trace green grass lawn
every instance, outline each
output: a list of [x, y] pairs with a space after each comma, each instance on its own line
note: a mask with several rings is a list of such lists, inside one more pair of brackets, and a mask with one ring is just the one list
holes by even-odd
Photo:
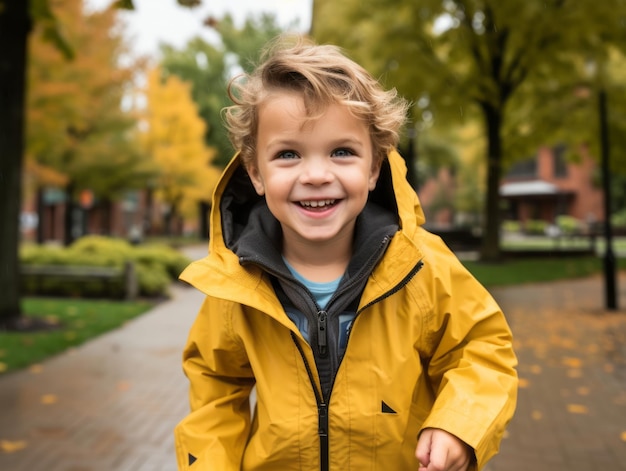
[[52, 324], [58, 324], [58, 328], [29, 332], [0, 332], [0, 373], [16, 370], [36, 363], [120, 326], [126, 322], [144, 313], [155, 304], [144, 301], [133, 302], [52, 298], [25, 298], [22, 303], [23, 311], [26, 316], [44, 320]]
[[[602, 260], [597, 257], [570, 257], [564, 258], [522, 259], [515, 259], [500, 263], [486, 263], [471, 261], [462, 262], [470, 272], [486, 287], [520, 284], [534, 282], [543, 282], [588, 276], [602, 271]], [[626, 260], [622, 259], [617, 262], [621, 269], [626, 269]]]

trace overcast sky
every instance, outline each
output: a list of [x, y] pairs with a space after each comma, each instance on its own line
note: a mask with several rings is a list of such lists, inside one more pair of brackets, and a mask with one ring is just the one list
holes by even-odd
[[[306, 32], [310, 28], [312, 0], [203, 0], [202, 5], [193, 9], [184, 8], [178, 5], [177, 0], [134, 0], [136, 10], [132, 12], [124, 12], [120, 15], [128, 24], [128, 36], [135, 52], [144, 55], [155, 55], [158, 51], [158, 47], [161, 41], [181, 49], [191, 37], [199, 35], [210, 41], [215, 39], [210, 29], [203, 25], [203, 20], [209, 16], [220, 17], [229, 12], [240, 25], [248, 14], [267, 12], [275, 14], [280, 25], [285, 27], [295, 19], [299, 20], [299, 31]], [[110, 4], [112, 0], [84, 0], [88, 8], [99, 10]]]

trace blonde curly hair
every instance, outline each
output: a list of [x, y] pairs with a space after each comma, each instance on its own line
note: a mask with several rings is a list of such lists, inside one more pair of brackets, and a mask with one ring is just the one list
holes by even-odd
[[223, 115], [231, 142], [247, 168], [255, 162], [258, 125], [258, 109], [273, 93], [285, 91], [301, 93], [308, 118], [312, 121], [322, 115], [327, 106], [334, 104], [346, 105], [353, 115], [368, 125], [372, 141], [374, 164], [378, 165], [398, 143], [400, 129], [405, 123], [408, 104], [394, 89], [387, 91], [362, 67], [347, 57], [338, 47], [329, 45], [317, 45], [302, 37], [278, 37], [263, 54], [261, 63], [252, 74], [243, 74], [231, 80], [227, 91], [234, 105], [224, 108]]

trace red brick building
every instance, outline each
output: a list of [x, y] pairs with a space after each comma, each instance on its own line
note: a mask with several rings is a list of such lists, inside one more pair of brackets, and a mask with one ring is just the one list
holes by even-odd
[[567, 215], [587, 223], [604, 221], [603, 196], [601, 188], [595, 182], [597, 164], [583, 149], [579, 163], [565, 160], [565, 147], [545, 148], [540, 149], [534, 159], [527, 160], [514, 165], [503, 180], [500, 189], [501, 199], [507, 203], [504, 218], [524, 222], [528, 220], [543, 220], [552, 224], [557, 216]]

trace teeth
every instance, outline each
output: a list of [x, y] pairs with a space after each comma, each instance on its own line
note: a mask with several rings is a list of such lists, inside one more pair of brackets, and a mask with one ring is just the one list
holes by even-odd
[[318, 208], [320, 208], [331, 205], [335, 203], [335, 200], [331, 200], [329, 199], [327, 200], [322, 200], [302, 201], [300, 204], [305, 207]]

